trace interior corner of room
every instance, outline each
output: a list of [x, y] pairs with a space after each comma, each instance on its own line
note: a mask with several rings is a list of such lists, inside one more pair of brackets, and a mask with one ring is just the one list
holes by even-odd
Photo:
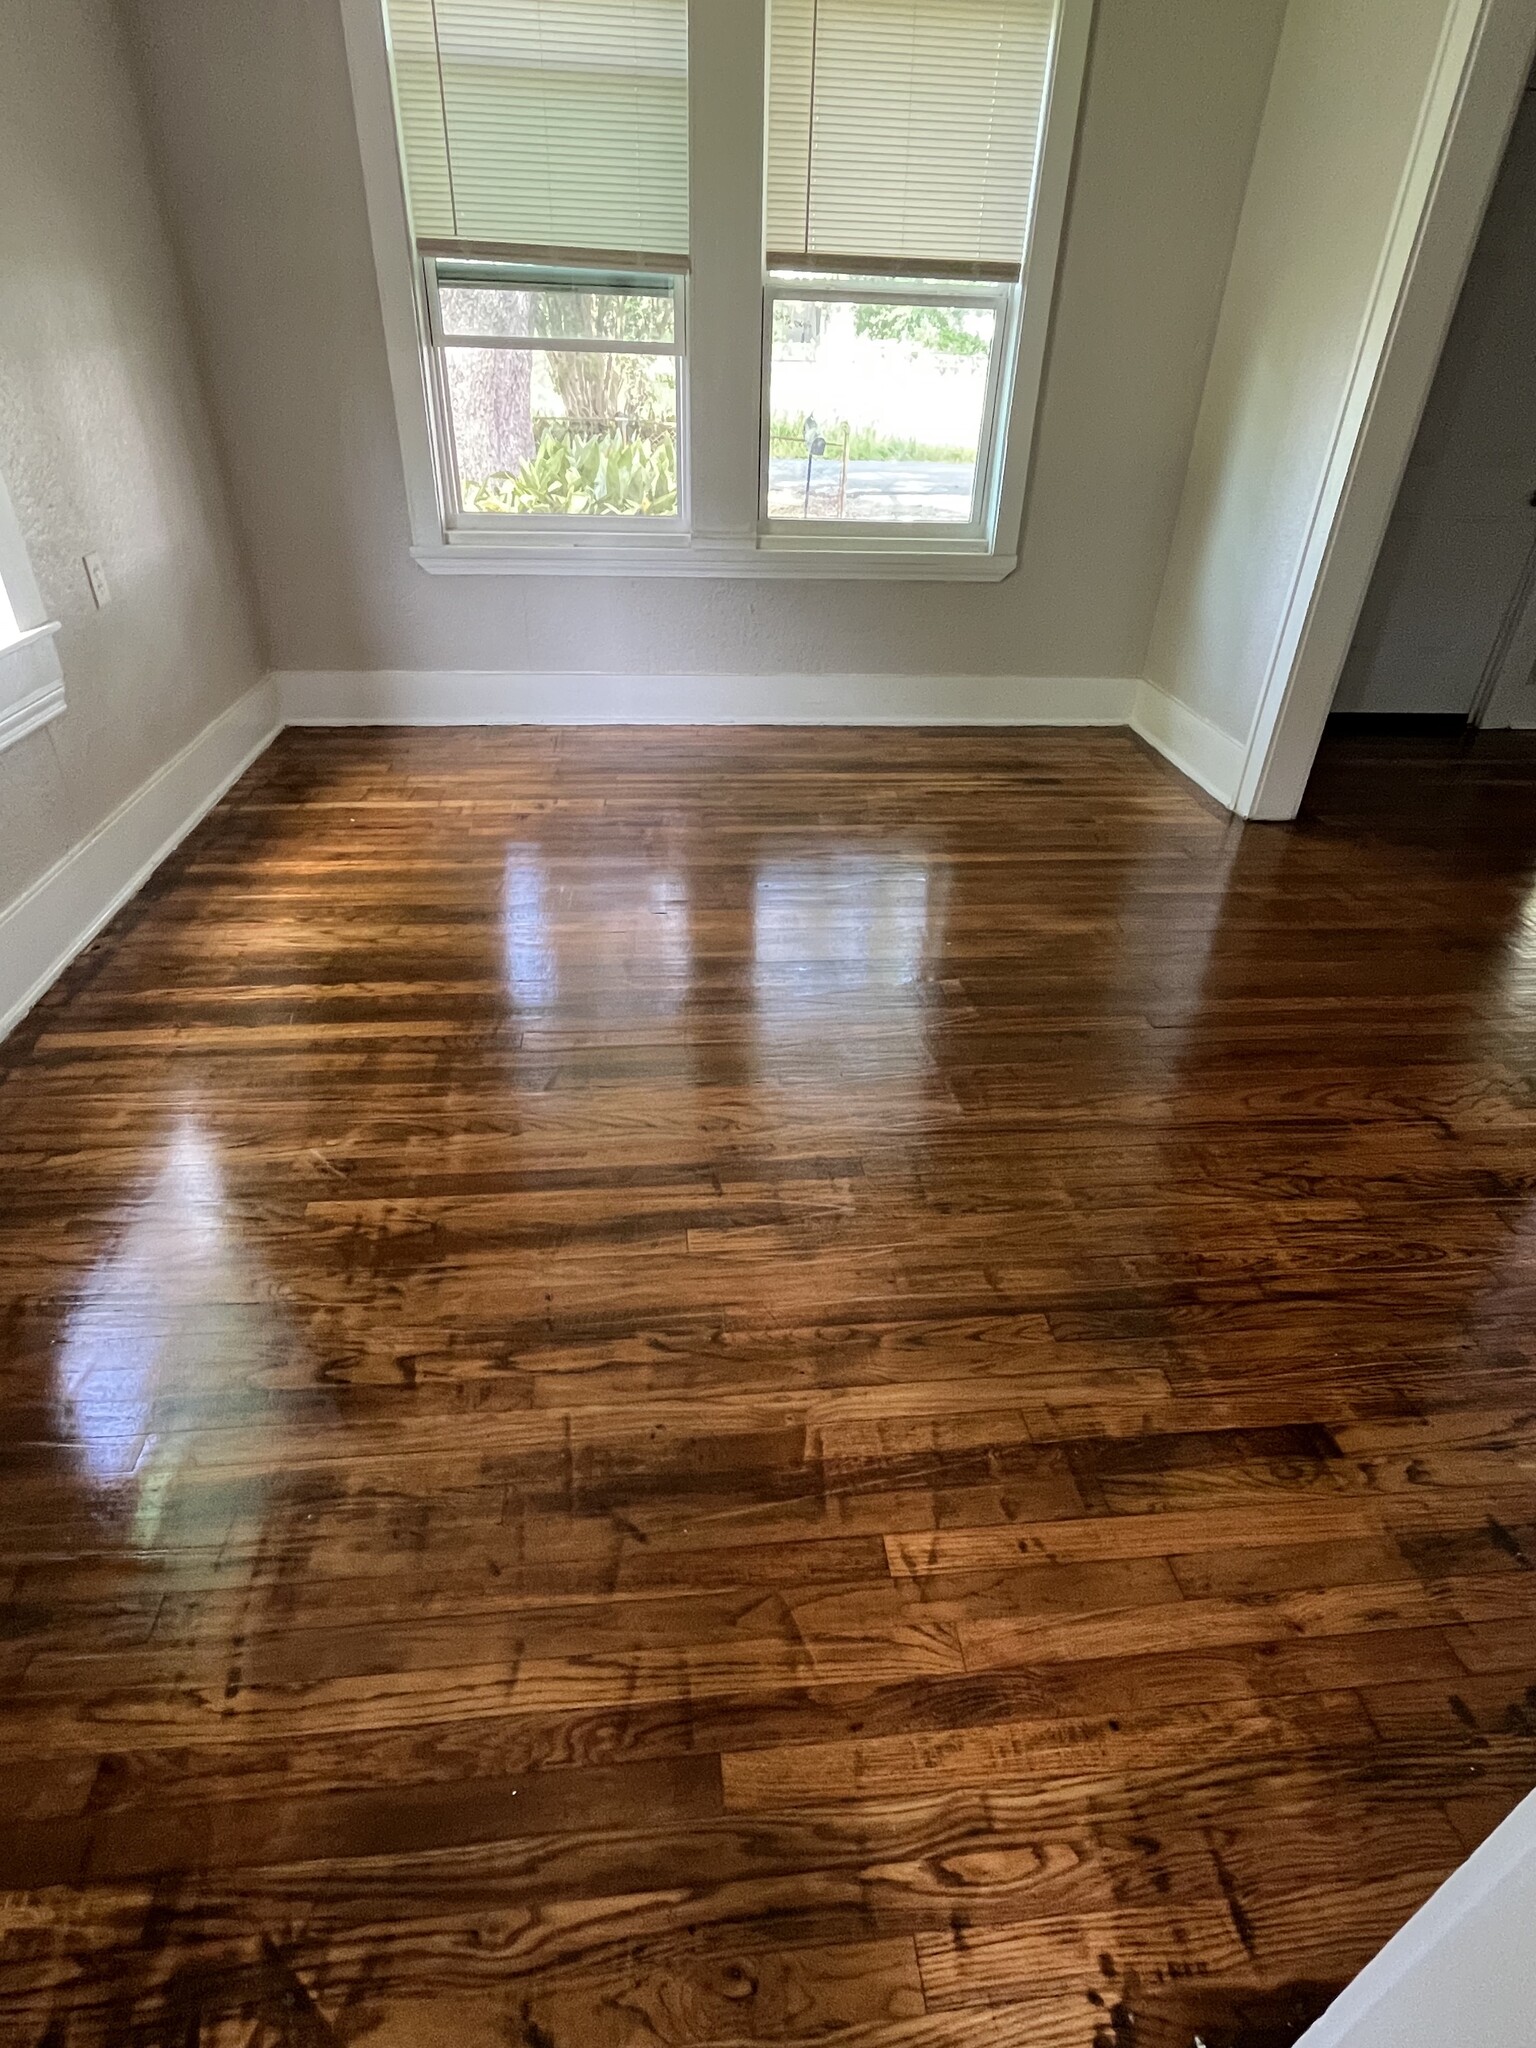
[[[1476, 710], [1485, 722], [1521, 722], [1533, 627], [1511, 588], [1526, 536], [1501, 475], [1498, 533], [1453, 470], [1479, 439], [1450, 429], [1480, 403], [1505, 404], [1512, 351], [1469, 346], [1523, 225], [1523, 124], [1421, 432], [1413, 433], [1514, 108], [1525, 24], [1515, 3], [1396, 6], [1384, 52], [1373, 7], [1187, 0], [1167, 22], [1109, 0], [1071, 0], [1072, 62], [1035, 208], [1052, 234], [1026, 297], [1050, 313], [1018, 336], [1016, 413], [989, 540], [937, 537], [924, 560], [893, 532], [745, 541], [749, 574], [717, 571], [756, 514], [718, 462], [696, 478], [699, 581], [673, 558], [623, 551], [597, 576], [582, 548], [578, 633], [559, 549], [520, 565], [538, 574], [438, 578], [420, 538], [441, 514], [411, 461], [431, 462], [413, 341], [390, 330], [390, 277], [410, 268], [403, 243], [379, 255], [394, 143], [367, 116], [369, 51], [383, 92], [383, 12], [369, 0], [264, 10], [62, 5], [46, 34], [26, 9], [10, 25], [6, 239], [16, 289], [6, 294], [11, 588], [38, 640], [0, 673], [0, 891], [11, 942], [0, 1013], [14, 1018], [279, 722], [577, 719], [1124, 724], [1240, 816], [1292, 816], [1340, 670], [1339, 711]], [[780, 44], [747, 78], [774, 72], [783, 104], [766, 124], [770, 230], [819, 262], [805, 166], [804, 11], [781, 1]], [[693, 377], [693, 445], [722, 451], [756, 436], [757, 362], [745, 346], [724, 374]], [[763, 17], [762, 0], [733, 0], [693, 52], [707, 67]], [[661, 180], [633, 231], [686, 244], [678, 191]], [[85, 138], [68, 164], [52, 164], [40, 140], [54, 110]], [[1432, 592], [1469, 644], [1447, 649], [1417, 621]], [[738, 225], [711, 185], [692, 199], [705, 238]], [[61, 362], [52, 340], [65, 319], [98, 335]], [[709, 261], [693, 264], [691, 320], [712, 292]], [[1006, 256], [1006, 231], [990, 228], [974, 252]], [[448, 566], [501, 569], [472, 545]], [[431, 12], [398, 0], [397, 35]], [[1498, 689], [1486, 629], [1500, 612]], [[724, 121], [705, 75], [701, 119]], [[994, 172], [1015, 193], [1024, 158]], [[414, 114], [419, 158], [438, 146]]]
[[[1124, 723], [1239, 815], [1292, 816], [1339, 669], [1342, 708], [1397, 701], [1393, 646], [1425, 643], [1375, 589], [1352, 653], [1352, 629], [1517, 96], [1521, 9], [1432, 0], [1394, 8], [1389, 38], [1371, 5], [1185, 4], [1158, 22], [1120, 0], [1073, 6], [1080, 61], [1060, 131], [1060, 238], [1029, 289], [1051, 312], [1017, 430], [1010, 502], [980, 563], [939, 533], [936, 556], [875, 559], [891, 533], [789, 556], [750, 542], [773, 575], [694, 575], [622, 553], [574, 597], [546, 552], [531, 576], [426, 574], [410, 449], [397, 417], [402, 378], [426, 449], [419, 373], [388, 329], [387, 275], [376, 271], [379, 171], [356, 95], [358, 19], [383, 41], [373, 0], [313, 8], [208, 11], [126, 0], [120, 8], [61, 7], [49, 34], [12, 27], [7, 224], [13, 271], [31, 291], [6, 295], [12, 438], [5, 461], [58, 647], [68, 705], [0, 761], [8, 798], [0, 881], [12, 901], [115, 815], [244, 692], [267, 689], [263, 719], [889, 720]], [[693, 398], [717, 409], [712, 449], [756, 432], [755, 357]], [[49, 344], [66, 300], [99, 322], [103, 346], [60, 370]], [[36, 146], [53, 107], [89, 138], [67, 167]], [[1382, 572], [1423, 593], [1407, 554], [1405, 492]], [[162, 807], [135, 845], [135, 874], [178, 823]], [[1466, 547], [1491, 603], [1513, 533], [1498, 554]], [[700, 472], [722, 528], [755, 518]], [[1408, 469], [1410, 493], [1429, 478], [1434, 406]], [[106, 563], [112, 599], [100, 609], [82, 564], [89, 553]], [[781, 240], [806, 194], [781, 172]], [[762, 19], [761, 0], [732, 0], [731, 28]], [[794, 157], [793, 75], [779, 160]], [[105, 389], [84, 368], [103, 359], [119, 366]], [[707, 299], [709, 264], [694, 262], [690, 289]]]

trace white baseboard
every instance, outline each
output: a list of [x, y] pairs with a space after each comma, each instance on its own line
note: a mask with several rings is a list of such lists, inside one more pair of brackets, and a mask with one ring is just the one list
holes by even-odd
[[1364, 1969], [1301, 2040], [1297, 2048], [1530, 2048], [1536, 1989], [1536, 1795], [1521, 1803]]
[[365, 672], [285, 672], [276, 677], [284, 723], [301, 725], [602, 724], [1048, 725], [1123, 725], [1129, 720], [1137, 686], [1131, 679], [857, 675], [620, 675], [616, 674], [382, 670]]
[[1234, 809], [1246, 758], [1246, 746], [1149, 681], [1142, 680], [1136, 688], [1128, 722], [1134, 731], [1161, 755], [1228, 809]]
[[6, 1035], [79, 953], [272, 740], [280, 728], [276, 692], [269, 678], [246, 693], [143, 784], [0, 914], [0, 1039]]
[[1239, 744], [1149, 684], [1129, 678], [1040, 678], [1013, 676], [721, 675], [622, 676], [617, 674], [382, 670], [361, 672], [282, 672], [269, 676], [216, 720], [0, 915], [0, 1039], [8, 1032], [284, 726], [556, 724], [987, 726], [1129, 726], [1222, 802], [1229, 804], [1243, 763]]

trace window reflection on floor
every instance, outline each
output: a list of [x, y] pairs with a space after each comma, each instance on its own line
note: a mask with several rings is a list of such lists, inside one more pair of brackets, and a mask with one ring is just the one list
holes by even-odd
[[504, 875], [502, 897], [502, 931], [507, 990], [519, 1008], [541, 1008], [556, 1001], [558, 985], [545, 866], [538, 850], [514, 848], [509, 854]]
[[122, 1481], [140, 1451], [166, 1363], [183, 1342], [200, 1306], [239, 1298], [232, 1284], [235, 1254], [226, 1236], [223, 1182], [212, 1141], [196, 1119], [184, 1116], [173, 1128], [163, 1166], [142, 1199], [133, 1205], [113, 1245], [86, 1274], [67, 1321], [55, 1364], [56, 1396], [62, 1427], [77, 1450], [82, 1475], [99, 1483]]
[[604, 1007], [675, 1010], [686, 996], [692, 971], [692, 943], [688, 894], [682, 874], [645, 865], [589, 867], [569, 861], [553, 863], [536, 845], [509, 848], [502, 888], [502, 943], [507, 992], [518, 1010], [552, 1010], [564, 1000], [601, 993]]
[[1506, 1016], [1526, 1024], [1536, 1006], [1536, 885], [1526, 894], [1511, 922], [1509, 941], [1499, 965]]
[[[753, 996], [760, 1072], [766, 1077], [841, 1081], [877, 1077], [890, 1087], [928, 1071], [926, 979], [944, 944], [942, 906], [929, 865], [921, 856], [846, 849], [773, 858], [758, 866], [753, 897]], [[860, 1028], [847, 1032], [849, 997], [863, 997]]]
[[758, 994], [775, 994], [789, 982], [808, 984], [813, 992], [912, 983], [921, 975], [929, 933], [929, 868], [925, 861], [844, 850], [767, 861], [757, 868], [754, 898], [754, 967]]

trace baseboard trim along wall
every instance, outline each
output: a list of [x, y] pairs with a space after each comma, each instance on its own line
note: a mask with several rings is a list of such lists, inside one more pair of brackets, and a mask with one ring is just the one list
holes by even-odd
[[1133, 730], [1167, 760], [1228, 809], [1235, 810], [1248, 750], [1242, 743], [1160, 688], [1145, 680], [1138, 684], [1129, 721]]
[[296, 725], [585, 724], [1070, 725], [1123, 725], [1129, 722], [1138, 684], [1132, 679], [1036, 678], [1012, 676], [773, 675], [711, 674], [622, 675], [611, 673], [383, 670], [366, 672], [286, 672], [276, 676], [283, 722]]
[[0, 913], [0, 1038], [4, 1037], [274, 738], [280, 727], [277, 693], [270, 678], [246, 692]]
[[1135, 678], [1045, 678], [1014, 676], [769, 675], [713, 674], [630, 676], [603, 673], [389, 670], [284, 672], [275, 677], [283, 720], [288, 725], [629, 724], [1129, 726], [1183, 773], [1230, 809], [1235, 801], [1246, 754], [1245, 745], [1152, 684]]
[[1241, 744], [1146, 682], [1135, 679], [846, 675], [664, 675], [390, 670], [359, 672], [282, 672], [269, 676], [221, 715], [0, 914], [0, 1038], [4, 1037], [284, 726], [384, 725], [611, 724], [1129, 727], [1224, 805], [1232, 807], [1245, 753]]

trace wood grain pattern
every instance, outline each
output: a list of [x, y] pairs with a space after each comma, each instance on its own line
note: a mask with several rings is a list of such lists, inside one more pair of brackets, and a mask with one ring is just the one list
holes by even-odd
[[289, 733], [260, 761], [0, 1053], [0, 2042], [46, 2048], [1123, 2048], [1284, 2048], [1536, 1779], [1536, 951], [1536, 743], [1332, 742], [1296, 828], [1234, 826], [1119, 734], [533, 731]]

